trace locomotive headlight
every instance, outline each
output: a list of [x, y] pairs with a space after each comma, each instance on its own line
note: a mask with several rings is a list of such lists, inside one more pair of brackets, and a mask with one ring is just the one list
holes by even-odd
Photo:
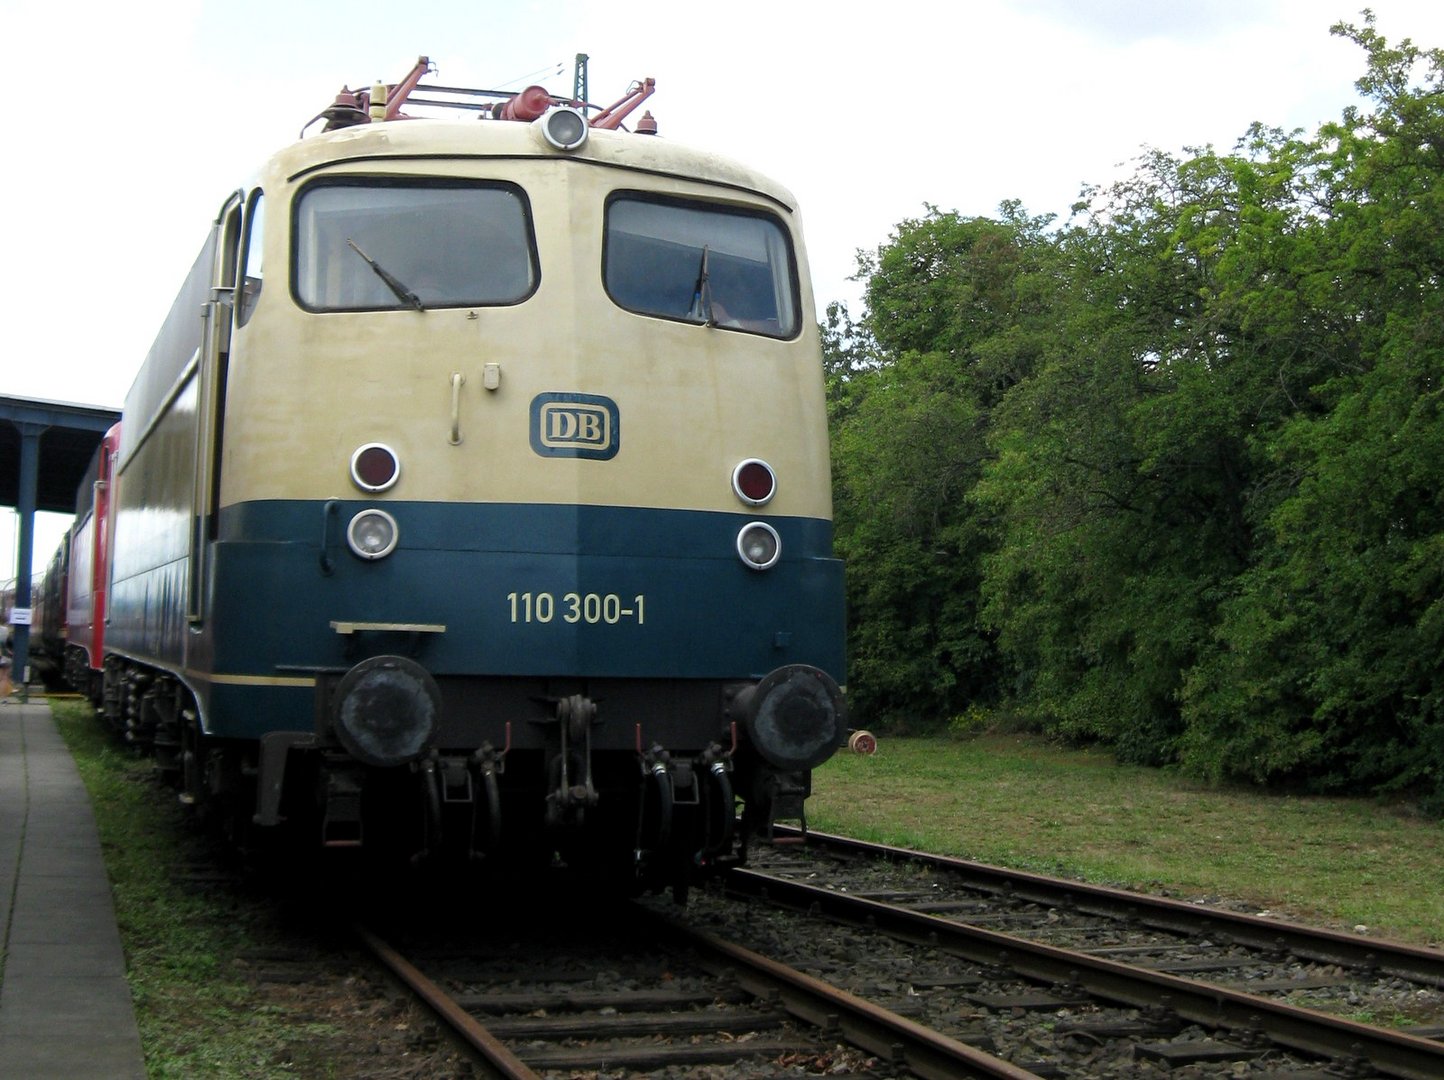
[[559, 106], [551, 109], [536, 122], [541, 128], [542, 133], [549, 144], [558, 150], [569, 151], [580, 148], [587, 140], [589, 128], [586, 118], [578, 109], [566, 106]]
[[780, 556], [780, 537], [773, 527], [763, 522], [750, 522], [741, 529], [737, 537], [737, 551], [742, 561], [750, 568], [756, 570], [765, 570], [774, 565]]
[[387, 512], [373, 507], [355, 514], [347, 528], [347, 542], [353, 553], [362, 559], [377, 560], [390, 554], [396, 548], [399, 538], [399, 530], [395, 519]]

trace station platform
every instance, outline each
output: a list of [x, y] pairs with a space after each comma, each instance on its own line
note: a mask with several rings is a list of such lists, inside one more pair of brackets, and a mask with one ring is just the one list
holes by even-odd
[[108, 880], [89, 798], [45, 702], [24, 704], [10, 697], [0, 701], [0, 943], [4, 953], [0, 975], [0, 1075], [18, 1080], [145, 1079], [146, 1071]]

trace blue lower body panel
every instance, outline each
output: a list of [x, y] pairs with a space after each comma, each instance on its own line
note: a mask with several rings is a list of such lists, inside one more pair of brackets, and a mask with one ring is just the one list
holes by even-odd
[[[813, 665], [843, 683], [843, 567], [830, 556], [831, 524], [823, 520], [764, 517], [781, 537], [781, 559], [768, 571], [749, 570], [735, 553], [736, 534], [754, 515], [607, 507], [369, 502], [253, 502], [222, 513], [217, 541], [210, 548], [203, 620], [191, 631], [187, 675], [202, 701], [207, 731], [216, 736], [251, 739], [271, 730], [311, 730], [324, 707], [315, 688], [298, 684], [316, 676], [322, 688], [360, 660], [383, 654], [409, 655], [429, 671], [441, 687], [455, 740], [501, 739], [499, 724], [512, 721], [519, 741], [535, 700], [581, 692], [633, 712], [655, 727], [665, 715], [702, 706], [717, 716], [719, 687], [758, 678], [787, 663]], [[398, 521], [400, 540], [394, 553], [375, 562], [356, 558], [345, 545], [345, 527], [357, 510], [381, 504]], [[629, 745], [637, 736], [630, 721], [614, 726], [614, 738]]]

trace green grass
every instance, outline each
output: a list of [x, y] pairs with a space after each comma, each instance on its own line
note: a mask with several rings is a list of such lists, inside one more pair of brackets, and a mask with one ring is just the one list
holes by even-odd
[[274, 944], [266, 905], [240, 896], [233, 887], [215, 888], [185, 880], [186, 865], [214, 866], [214, 858], [201, 834], [187, 825], [173, 793], [158, 791], [152, 762], [128, 751], [103, 729], [84, 702], [52, 702], [52, 712], [91, 797], [114, 898], [149, 1076], [154, 1078], [275, 1076], [286, 1043], [298, 1037], [294, 1022], [255, 1008], [256, 990], [237, 961], [248, 951]]
[[841, 754], [816, 772], [808, 822], [815, 829], [991, 863], [1174, 895], [1246, 902], [1258, 910], [1348, 929], [1364, 925], [1370, 934], [1423, 944], [1444, 944], [1444, 834], [1441, 824], [1374, 801], [1265, 795], [1256, 791], [1207, 788], [1161, 770], [1119, 765], [1106, 753], [1058, 748], [1032, 736], [989, 735], [966, 741], [914, 738], [883, 739], [875, 757]]

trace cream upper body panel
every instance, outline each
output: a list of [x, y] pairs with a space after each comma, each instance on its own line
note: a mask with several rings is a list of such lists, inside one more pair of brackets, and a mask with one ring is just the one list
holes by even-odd
[[[581, 152], [552, 151], [530, 124], [415, 121], [352, 128], [303, 142], [275, 156], [264, 174], [266, 278], [254, 315], [231, 340], [220, 505], [256, 500], [359, 497], [347, 471], [352, 451], [371, 441], [391, 445], [401, 461], [401, 479], [379, 500], [562, 503], [736, 511], [742, 508], [730, 488], [731, 467], [747, 457], [767, 460], [779, 478], [768, 514], [830, 518], [830, 489], [818, 336], [798, 214], [788, 191], [724, 159], [642, 136], [596, 131]], [[292, 204], [307, 183], [343, 176], [475, 179], [516, 185], [525, 195], [535, 239], [537, 278], [534, 291], [518, 304], [370, 311], [305, 311], [291, 288]], [[607, 198], [621, 190], [748, 208], [774, 217], [791, 238], [798, 280], [796, 337], [784, 339], [625, 311], [606, 293], [602, 272]], [[541, 456], [532, 449], [533, 402], [541, 395], [584, 395], [614, 402], [618, 419], [616, 455], [606, 460]]]
[[302, 180], [312, 170], [353, 161], [387, 159], [409, 176], [413, 167], [406, 159], [489, 158], [533, 158], [545, 161], [571, 160], [704, 182], [712, 187], [728, 187], [762, 196], [790, 212], [796, 212], [796, 200], [786, 188], [724, 156], [668, 142], [660, 137], [601, 130], [592, 131], [585, 146], [568, 153], [552, 149], [533, 125], [513, 122], [475, 122], [417, 120], [355, 126], [302, 140], [274, 155], [264, 170], [265, 183]]

